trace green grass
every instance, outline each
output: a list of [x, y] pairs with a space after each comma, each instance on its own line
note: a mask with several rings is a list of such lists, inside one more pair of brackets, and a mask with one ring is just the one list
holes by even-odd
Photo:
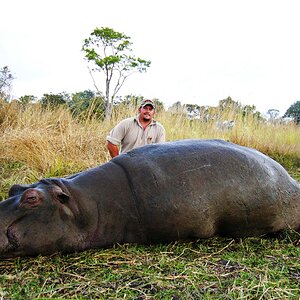
[[14, 299], [37, 298], [118, 299], [294, 299], [299, 299], [300, 295], [299, 285], [300, 275], [300, 241], [298, 233], [286, 231], [282, 235], [275, 237], [232, 239], [218, 237], [192, 242], [176, 242], [164, 245], [139, 246], [135, 245], [117, 245], [109, 249], [92, 250], [68, 255], [61, 255], [57, 254], [47, 257], [7, 259], [0, 262], [0, 297]]

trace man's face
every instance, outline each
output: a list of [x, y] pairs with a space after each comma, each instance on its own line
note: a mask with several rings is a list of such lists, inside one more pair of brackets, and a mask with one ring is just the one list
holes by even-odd
[[152, 121], [152, 120], [154, 116], [155, 112], [154, 108], [150, 105], [146, 105], [146, 106], [139, 108], [140, 118], [145, 121]]

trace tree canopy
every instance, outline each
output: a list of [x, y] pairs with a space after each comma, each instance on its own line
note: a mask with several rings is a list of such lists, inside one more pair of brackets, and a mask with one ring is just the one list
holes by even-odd
[[97, 28], [91, 33], [89, 38], [85, 39], [82, 50], [85, 54], [85, 58], [95, 67], [91, 68], [93, 72], [100, 72], [104, 74], [105, 78], [104, 82], [105, 84], [105, 117], [110, 118], [115, 97], [124, 83], [128, 76], [135, 72], [145, 72], [152, 62], [130, 55], [132, 42], [130, 40], [131, 38], [123, 33], [118, 32], [108, 27], [103, 27], [101, 28]]
[[68, 103], [68, 107], [72, 110], [73, 115], [78, 116], [85, 119], [88, 118], [95, 117], [99, 119], [103, 119], [104, 113], [104, 100], [102, 96], [100, 96], [96, 95], [96, 93], [90, 90], [86, 90], [72, 94], [71, 99]]
[[67, 104], [67, 103], [70, 98], [70, 96], [65, 92], [61, 92], [63, 93], [55, 94], [51, 94], [53, 93], [48, 94], [44, 94], [40, 101], [43, 106], [54, 107], [60, 105], [62, 105]]
[[296, 124], [300, 124], [300, 101], [297, 101], [288, 108], [284, 115], [284, 117], [291, 117], [295, 120]]

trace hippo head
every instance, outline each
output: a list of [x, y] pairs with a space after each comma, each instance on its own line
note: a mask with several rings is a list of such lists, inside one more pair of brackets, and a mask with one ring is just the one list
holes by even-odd
[[66, 188], [53, 179], [54, 180], [42, 180], [36, 184], [28, 185], [13, 185], [9, 192], [9, 197], [7, 200], [0, 202], [0, 257], [31, 256], [35, 256], [39, 254], [49, 254], [59, 251], [68, 252], [84, 248], [83, 241], [85, 237], [80, 229], [85, 226], [85, 222], [80, 214], [80, 210], [78, 206], [69, 194]]

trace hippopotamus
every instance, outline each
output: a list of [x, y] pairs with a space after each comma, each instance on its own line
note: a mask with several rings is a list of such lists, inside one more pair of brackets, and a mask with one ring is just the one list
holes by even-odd
[[48, 178], [29, 185], [14, 185], [10, 188], [8, 200], [0, 202], [0, 257], [48, 255], [54, 253], [67, 253], [112, 246], [117, 243], [157, 244], [180, 240], [189, 240], [207, 238], [215, 236], [236, 237], [258, 236], [283, 230], [288, 228], [300, 230], [300, 184], [289, 176], [286, 170], [277, 162], [256, 150], [221, 140], [183, 140], [143, 146], [122, 154], [101, 165], [64, 178]]

